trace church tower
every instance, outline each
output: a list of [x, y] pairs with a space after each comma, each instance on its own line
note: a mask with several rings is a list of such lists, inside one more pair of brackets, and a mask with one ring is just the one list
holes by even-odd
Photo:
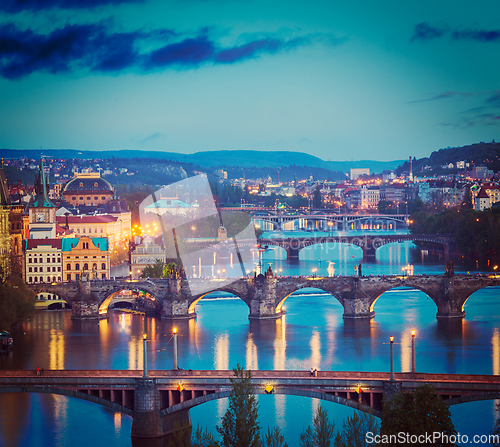
[[43, 239], [47, 238], [52, 239], [56, 238], [56, 206], [52, 203], [48, 197], [48, 186], [46, 180], [43, 161], [41, 156], [40, 165], [40, 169], [35, 184], [35, 199], [29, 206], [29, 227], [30, 239]]

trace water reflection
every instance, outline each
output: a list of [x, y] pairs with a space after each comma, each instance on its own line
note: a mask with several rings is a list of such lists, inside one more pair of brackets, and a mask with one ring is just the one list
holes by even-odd
[[65, 335], [63, 331], [56, 329], [50, 329], [49, 354], [49, 369], [56, 370], [60, 370], [65, 369]]

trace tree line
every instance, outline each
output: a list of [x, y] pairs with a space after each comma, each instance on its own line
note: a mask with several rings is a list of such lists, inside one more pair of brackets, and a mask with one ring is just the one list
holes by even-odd
[[[359, 411], [348, 417], [343, 421], [339, 430], [335, 430], [335, 421], [329, 419], [328, 412], [321, 406], [317, 407], [312, 426], [304, 427], [299, 439], [290, 444], [302, 447], [366, 447], [378, 445], [389, 446], [432, 445], [438, 447], [456, 445], [457, 434], [448, 406], [430, 385], [422, 385], [411, 391], [398, 391], [384, 403], [384, 408], [380, 424], [373, 415]], [[244, 370], [239, 364], [233, 370], [234, 376], [231, 380], [233, 388], [229, 397], [228, 407], [221, 420], [221, 424], [215, 427], [221, 440], [216, 439], [208, 430], [197, 427], [190, 437], [180, 431], [170, 440], [168, 445], [176, 446], [207, 447], [287, 447], [288, 443], [279, 427], [269, 427], [263, 432], [258, 420], [259, 410], [258, 402], [253, 392], [251, 371]], [[429, 434], [441, 433], [441, 438], [429, 440]]]

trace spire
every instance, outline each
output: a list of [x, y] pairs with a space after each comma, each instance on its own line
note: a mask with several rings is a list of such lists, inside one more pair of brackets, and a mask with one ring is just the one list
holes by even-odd
[[6, 205], [10, 204], [10, 196], [6, 178], [4, 172], [4, 168], [3, 157], [2, 159], [2, 163], [0, 167], [0, 205]]
[[43, 161], [43, 157], [41, 155], [40, 164], [40, 169], [35, 184], [35, 200], [32, 206], [35, 207], [55, 207], [48, 197], [47, 186], [45, 174]]

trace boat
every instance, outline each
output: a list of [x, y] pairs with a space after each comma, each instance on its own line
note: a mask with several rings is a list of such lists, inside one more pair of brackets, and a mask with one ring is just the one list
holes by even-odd
[[13, 339], [8, 331], [1, 331], [0, 334], [0, 354], [6, 354], [12, 350], [13, 346]]

